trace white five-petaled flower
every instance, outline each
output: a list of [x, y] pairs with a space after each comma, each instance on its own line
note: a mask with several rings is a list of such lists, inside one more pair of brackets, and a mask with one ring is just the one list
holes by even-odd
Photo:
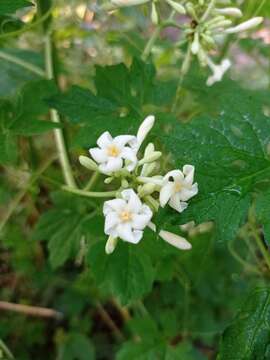
[[153, 214], [151, 210], [147, 205], [143, 204], [133, 189], [128, 189], [121, 192], [122, 198], [110, 200], [104, 203], [103, 212], [105, 219], [105, 234], [106, 234], [113, 238], [118, 238], [118, 237], [124, 241], [136, 244], [142, 239], [144, 229], [149, 223]]
[[160, 193], [160, 204], [163, 208], [169, 201], [169, 205], [174, 209], [180, 213], [186, 209], [188, 205], [187, 201], [198, 193], [198, 187], [197, 183], [193, 184], [194, 176], [194, 166], [190, 165], [185, 165], [183, 168], [183, 172], [179, 170], [174, 170], [169, 172], [163, 179], [162, 185]]
[[135, 167], [137, 163], [137, 139], [135, 136], [127, 135], [121, 135], [114, 138], [113, 139], [108, 130], [101, 135], [97, 141], [98, 147], [90, 149], [89, 151], [93, 159], [99, 164], [99, 171], [105, 174], [110, 174], [119, 170], [123, 168], [125, 159], [128, 163], [126, 167], [127, 171], [132, 171]]

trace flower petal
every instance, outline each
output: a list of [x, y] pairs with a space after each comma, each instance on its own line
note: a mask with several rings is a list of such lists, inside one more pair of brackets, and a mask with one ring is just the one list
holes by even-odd
[[144, 208], [142, 213], [140, 214], [134, 214], [132, 220], [132, 227], [135, 229], [139, 230], [143, 230], [149, 223], [151, 219], [153, 214], [150, 208], [146, 205], [144, 205], [143, 208]]
[[113, 139], [111, 135], [107, 130], [106, 132], [105, 132], [98, 138], [97, 143], [100, 148], [105, 148], [112, 143]]
[[182, 202], [180, 199], [180, 194], [178, 193], [172, 196], [169, 202], [169, 205], [174, 209], [180, 213], [184, 211], [187, 207], [189, 205], [185, 202]]
[[104, 216], [106, 216], [111, 212], [116, 212], [118, 213], [122, 211], [126, 205], [126, 204], [125, 200], [121, 199], [112, 199], [114, 200], [109, 200], [104, 202], [103, 208], [103, 212]]
[[141, 210], [142, 206], [141, 200], [140, 200], [138, 196], [134, 191], [133, 189], [129, 189], [122, 191], [122, 197], [127, 201], [128, 201], [127, 207], [129, 211], [130, 211], [133, 213], [137, 213]]
[[197, 195], [198, 191], [198, 186], [196, 182], [190, 189], [184, 189], [179, 192], [179, 199], [182, 201], [187, 201], [196, 195]]
[[183, 168], [183, 173], [185, 176], [185, 182], [190, 185], [192, 185], [194, 178], [195, 167], [191, 165], [185, 165]]
[[128, 145], [132, 146], [132, 147], [136, 145], [137, 141], [136, 137], [131, 135], [119, 135], [113, 139], [113, 143], [118, 147], [122, 148], [126, 145], [128, 144]]
[[178, 170], [173, 170], [169, 172], [165, 175], [164, 180], [165, 182], [169, 181], [169, 180], [171, 176], [174, 180], [175, 181], [182, 181], [184, 179], [184, 175], [183, 175], [182, 171]]
[[108, 157], [105, 151], [106, 150], [101, 149], [96, 147], [96, 148], [89, 149], [89, 152], [93, 159], [98, 163], [103, 163], [107, 161]]
[[117, 232], [119, 237], [123, 240], [127, 242], [134, 243], [134, 244], [139, 242], [142, 237], [142, 232], [138, 231], [134, 232], [132, 230], [131, 224], [129, 223], [122, 223], [117, 226]]
[[173, 188], [174, 184], [172, 183], [168, 183], [164, 186], [163, 186], [160, 192], [160, 196], [159, 198], [161, 207], [165, 207], [165, 206], [168, 202], [173, 194]]
[[110, 235], [112, 235], [112, 230], [116, 228], [116, 227], [120, 222], [119, 216], [118, 216], [116, 212], [109, 212], [106, 217], [105, 219], [105, 223], [104, 230], [105, 234]]
[[109, 174], [116, 171], [120, 170], [123, 166], [123, 160], [119, 157], [109, 157], [109, 158], [107, 162], [108, 163], [104, 163], [99, 166], [100, 171], [105, 174]]

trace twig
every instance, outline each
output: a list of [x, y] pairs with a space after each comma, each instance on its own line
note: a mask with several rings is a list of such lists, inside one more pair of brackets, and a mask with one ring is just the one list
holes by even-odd
[[[77, 187], [72, 171], [67, 150], [66, 147], [64, 135], [62, 129], [54, 129], [54, 134], [60, 162], [65, 180], [66, 184], [70, 187], [77, 188]], [[45, 37], [45, 44], [44, 48], [45, 54], [46, 78], [50, 80], [54, 79], [53, 60], [51, 34], [47, 33]], [[60, 118], [56, 110], [51, 110], [50, 113], [52, 121], [56, 123], [61, 123]]]
[[0, 310], [17, 312], [20, 313], [31, 316], [47, 318], [53, 318], [58, 319], [58, 320], [63, 318], [63, 314], [62, 313], [52, 309], [41, 307], [32, 306], [1, 301], [0, 302]]
[[99, 313], [103, 320], [112, 331], [115, 336], [117, 340], [122, 341], [124, 340], [124, 336], [113, 320], [108, 313], [104, 308], [100, 302], [97, 302], [96, 304], [97, 310], [98, 308]]
[[11, 216], [16, 209], [18, 205], [25, 195], [28, 190], [35, 182], [46, 169], [50, 166], [53, 161], [57, 158], [55, 154], [52, 156], [44, 162], [37, 171], [37, 172], [32, 175], [29, 181], [25, 187], [20, 191], [18, 193], [10, 203], [8, 206], [3, 218], [1, 222], [0, 223], [0, 234], [1, 232]]
[[42, 77], [45, 77], [45, 73], [42, 69], [37, 66], [30, 63], [10, 54], [8, 54], [2, 51], [0, 51], [0, 58], [1, 58], [7, 61], [15, 64], [22, 67], [35, 74]]

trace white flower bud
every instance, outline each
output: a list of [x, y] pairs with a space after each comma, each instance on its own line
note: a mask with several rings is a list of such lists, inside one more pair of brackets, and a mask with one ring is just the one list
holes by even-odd
[[166, 0], [167, 3], [177, 12], [181, 14], [186, 14], [186, 10], [185, 10], [184, 6], [172, 0]]
[[109, 177], [105, 179], [104, 182], [105, 184], [109, 184], [113, 181], [113, 177]]
[[108, 254], [109, 255], [113, 253], [116, 247], [118, 242], [118, 238], [117, 237], [115, 238], [111, 236], [110, 235], [106, 243], [105, 250], [106, 254]]
[[80, 164], [88, 169], [93, 171], [97, 171], [98, 170], [98, 166], [94, 161], [89, 158], [85, 156], [79, 156], [79, 160]]
[[152, 115], [148, 115], [150, 116], [146, 117], [142, 124], [140, 126], [138, 130], [137, 135], [138, 148], [139, 148], [150, 131], [154, 125], [155, 121], [155, 117]]
[[116, 6], [121, 7], [125, 7], [129, 6], [140, 5], [148, 2], [151, 0], [111, 0], [111, 3]]
[[146, 147], [145, 149], [144, 156], [148, 156], [152, 154], [155, 150], [154, 144], [153, 143], [149, 143]]
[[263, 22], [263, 17], [255, 17], [251, 19], [240, 24], [236, 26], [225, 30], [225, 33], [230, 34], [238, 33], [244, 31], [251, 29], [257, 26]]
[[154, 152], [148, 156], [145, 157], [139, 161], [138, 165], [142, 165], [146, 163], [150, 163], [155, 161], [161, 157], [162, 153], [158, 151], [156, 151]]
[[159, 21], [159, 18], [157, 10], [155, 3], [156, 2], [152, 2], [151, 18], [151, 19], [153, 23], [153, 24], [157, 25]]
[[194, 35], [194, 39], [191, 46], [191, 50], [192, 54], [197, 55], [199, 51], [200, 47], [199, 37], [199, 33], [197, 31]]
[[158, 165], [154, 162], [150, 163], [148, 163], [143, 165], [141, 172], [141, 176], [146, 177], [152, 174], [156, 168], [156, 165]]
[[150, 195], [155, 191], [156, 187], [156, 185], [154, 184], [149, 183], [147, 184], [146, 184], [140, 187], [139, 191], [138, 193], [140, 197], [144, 197], [145, 196]]
[[219, 22], [217, 22], [208, 26], [208, 29], [211, 30], [219, 28], [224, 28], [232, 25], [232, 21], [227, 19], [228, 20], [223, 20]]
[[167, 231], [162, 230], [159, 232], [159, 236], [165, 241], [171, 245], [181, 250], [189, 250], [193, 247], [192, 246], [185, 238], [175, 234]]
[[227, 8], [217, 9], [215, 10], [218, 14], [230, 16], [237, 17], [242, 17], [242, 15], [243, 15], [241, 10], [237, 8], [233, 7], [229, 7]]

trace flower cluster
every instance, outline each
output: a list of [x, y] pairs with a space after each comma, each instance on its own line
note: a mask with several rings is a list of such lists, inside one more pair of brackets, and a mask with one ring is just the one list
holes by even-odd
[[[262, 23], [263, 17], [255, 17], [241, 23], [234, 25], [235, 20], [242, 17], [242, 12], [237, 6], [230, 6], [231, 0], [198, 0], [188, 1], [164, 0], [173, 10], [172, 14], [168, 20], [162, 22], [160, 14], [163, 12], [159, 7], [160, 0], [111, 0], [111, 4], [116, 7], [132, 6], [147, 3], [151, 3], [151, 19], [154, 24], [159, 24], [161, 28], [165, 26], [173, 26], [183, 29], [181, 36], [185, 36], [177, 43], [180, 45], [188, 44], [185, 58], [181, 70], [183, 75], [188, 72], [191, 62], [192, 56], [196, 56], [201, 66], [208, 66], [212, 73], [207, 81], [207, 85], [210, 86], [221, 80], [226, 71], [230, 68], [231, 64], [230, 59], [225, 59], [218, 65], [213, 62], [210, 57], [211, 52], [217, 48], [218, 43], [217, 41], [220, 36], [224, 36], [241, 32], [251, 29]], [[186, 16], [183, 19], [184, 23], [183, 25], [173, 20], [175, 12]]]
[[[105, 249], [108, 254], [113, 252], [119, 239], [136, 245], [143, 238], [143, 231], [147, 226], [156, 233], [156, 226], [151, 222], [154, 212], [158, 211], [159, 206], [163, 207], [167, 204], [179, 213], [183, 212], [188, 207], [188, 200], [198, 193], [198, 185], [194, 181], [194, 167], [190, 165], [185, 165], [182, 170], [172, 170], [164, 176], [157, 174], [159, 166], [158, 162], [163, 154], [156, 150], [154, 144], [150, 142], [145, 148], [143, 157], [139, 160], [139, 153], [143, 142], [155, 123], [155, 117], [150, 115], [142, 122], [136, 136], [122, 135], [113, 138], [109, 132], [105, 132], [98, 138], [96, 147], [89, 150], [92, 159], [85, 156], [79, 156], [80, 163], [89, 169], [99, 172], [107, 176], [104, 182], [108, 184], [114, 181], [120, 182], [121, 186], [116, 192], [116, 198], [104, 202], [103, 211], [105, 218], [104, 233], [109, 236]], [[185, 238], [161, 229], [159, 236], [167, 242], [180, 249], [186, 250], [191, 248], [190, 244]]]

